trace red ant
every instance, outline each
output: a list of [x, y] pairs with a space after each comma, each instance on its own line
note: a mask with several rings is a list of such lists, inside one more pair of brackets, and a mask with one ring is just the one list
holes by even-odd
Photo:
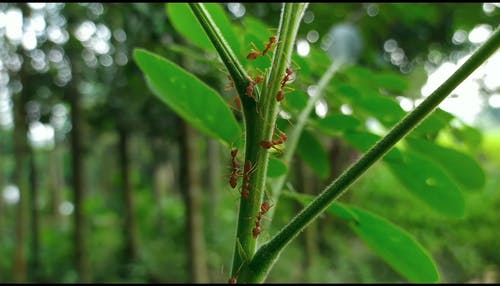
[[280, 89], [276, 95], [276, 100], [279, 102], [285, 98], [285, 94], [284, 89], [286, 86], [287, 82], [291, 80], [291, 75], [293, 74], [293, 70], [289, 67], [286, 68], [286, 73], [282, 80], [281, 81], [281, 85]]
[[[241, 101], [238, 95], [236, 95], [232, 97], [231, 101], [233, 101], [236, 107], [234, 107], [230, 102], [230, 106], [231, 108], [236, 110], [237, 111], [241, 111], [242, 105]], [[231, 76], [228, 73], [227, 78], [230, 82], [225, 85], [224, 89], [225, 91], [229, 91], [235, 89], [235, 84]]]
[[261, 228], [262, 226], [261, 221], [263, 217], [264, 214], [267, 213], [272, 206], [270, 205], [268, 201], [264, 201], [261, 205], [260, 210], [257, 216], [257, 220], [253, 229], [252, 232], [254, 238], [257, 238], [258, 236], [261, 232]]
[[238, 110], [240, 111], [242, 107], [241, 99], [240, 99], [238, 95], [235, 95], [233, 98], [234, 101], [237, 109]]
[[255, 45], [256, 44], [251, 43], [255, 49], [252, 49], [250, 53], [248, 54], [246, 58], [249, 60], [255, 60], [258, 56], [262, 55], [263, 56], [267, 54], [267, 52], [271, 50], [274, 43], [276, 43], [277, 38], [275, 37], [277, 36], [271, 36], [269, 39], [269, 43], [265, 44], [265, 47], [263, 51], [261, 53], [259, 50]]
[[275, 146], [278, 145], [282, 144], [287, 141], [288, 138], [286, 134], [281, 131], [280, 132], [278, 136], [280, 137], [277, 139], [273, 139], [270, 141], [261, 140], [260, 145], [265, 149], [273, 148], [277, 150], [278, 152], [282, 153], [282, 151], [281, 150], [276, 148]]
[[246, 89], [245, 95], [246, 93], [246, 95], [255, 99], [254, 95], [253, 97], [253, 92], [256, 85], [261, 83], [264, 81], [265, 77], [264, 75], [257, 75], [254, 80], [251, 80], [248, 87]]
[[[278, 102], [282, 101], [285, 97], [285, 93], [284, 89], [280, 89], [277, 93], [276, 95], [276, 99]], [[291, 91], [295, 90], [293, 88], [286, 86], [284, 87], [287, 88], [291, 90]]]
[[293, 70], [289, 67], [286, 68], [286, 73], [284, 77], [281, 82], [281, 88], [282, 90], [285, 86], [287, 82], [291, 80], [291, 78], [290, 78], [293, 73]]
[[284, 91], [280, 89], [276, 95], [276, 100], [279, 102], [285, 98], [285, 93]]
[[269, 38], [269, 43], [267, 44], [266, 45], [265, 49], [261, 52], [262, 56], [266, 55], [266, 53], [272, 49], [272, 46], [275, 42], [276, 44], [277, 37], [274, 35]]
[[256, 165], [252, 166], [252, 165], [251, 161], [246, 161], [245, 165], [244, 166], [244, 170], [243, 177], [244, 177], [243, 181], [243, 185], [242, 192], [241, 191], [242, 198], [246, 199], [249, 197], [250, 191], [249, 193], [250, 181], [250, 175], [255, 169]]
[[231, 165], [231, 173], [229, 182], [231, 187], [234, 188], [236, 187], [237, 183], [237, 177], [239, 176], [238, 171], [239, 171], [238, 164], [236, 160], [237, 152], [238, 154], [238, 149], [235, 149], [231, 150], [231, 158], [232, 156]]

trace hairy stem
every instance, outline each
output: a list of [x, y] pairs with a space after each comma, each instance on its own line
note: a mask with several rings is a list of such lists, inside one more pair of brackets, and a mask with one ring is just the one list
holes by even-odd
[[255, 223], [255, 219], [259, 211], [262, 200], [264, 187], [267, 174], [267, 167], [269, 159], [269, 152], [260, 146], [260, 140], [270, 140], [274, 132], [274, 128], [277, 116], [278, 106], [275, 96], [280, 87], [280, 81], [290, 60], [295, 41], [295, 37], [306, 5], [298, 3], [288, 3], [283, 5], [277, 36], [278, 45], [272, 59], [272, 62], [269, 74], [264, 84], [264, 88], [252, 120], [247, 117], [246, 142], [246, 160], [251, 162], [255, 169], [250, 178], [250, 198], [240, 200], [240, 208], [237, 231], [237, 239], [234, 253], [232, 273], [233, 276], [238, 276], [238, 272], [242, 270], [254, 254], [257, 240], [253, 236], [253, 230]]
[[237, 90], [243, 104], [245, 129], [245, 163], [249, 162], [254, 170], [249, 176], [249, 184], [242, 183], [242, 192], [245, 185], [249, 185], [249, 197], [240, 199], [240, 205], [237, 230], [232, 267], [232, 276], [238, 276], [238, 272], [243, 271], [255, 252], [256, 241], [252, 233], [255, 218], [259, 211], [266, 177], [269, 154], [267, 150], [261, 148], [259, 144], [261, 140], [270, 140], [273, 135], [277, 112], [278, 103], [274, 98], [279, 89], [281, 79], [284, 75], [292, 54], [296, 36], [302, 17], [307, 5], [303, 3], [284, 3], [282, 11], [277, 36], [278, 45], [273, 56], [271, 68], [264, 84], [264, 88], [261, 97], [258, 90], [254, 90], [255, 100], [245, 95], [246, 89], [252, 80], [247, 74], [221, 33], [202, 4], [198, 3], [191, 3], [190, 7], [212, 42], [233, 79]]

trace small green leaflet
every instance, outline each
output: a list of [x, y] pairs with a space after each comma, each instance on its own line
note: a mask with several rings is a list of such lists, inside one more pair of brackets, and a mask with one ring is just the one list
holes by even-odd
[[172, 62], [162, 57], [145, 50], [137, 49], [134, 52], [134, 58], [139, 67], [145, 75], [149, 85], [154, 94], [177, 113], [181, 117], [203, 133], [227, 143], [228, 145], [235, 144], [241, 136], [242, 132], [240, 127], [228, 106], [222, 99], [217, 92], [205, 84], [193, 75]]

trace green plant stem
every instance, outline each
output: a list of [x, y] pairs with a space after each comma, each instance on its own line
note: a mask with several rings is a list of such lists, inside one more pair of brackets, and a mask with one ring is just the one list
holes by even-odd
[[[244, 120], [248, 119], [246, 115], [254, 112], [256, 104], [253, 99], [245, 95], [245, 91], [250, 83], [251, 79], [234, 53], [210, 15], [202, 3], [189, 3], [190, 7], [208, 36], [218, 53], [226, 67], [235, 84], [235, 87], [242, 103], [243, 107]], [[258, 90], [255, 91], [257, 98], [259, 97]]]
[[262, 282], [286, 245], [292, 240], [314, 219], [320, 214], [352, 184], [378, 160], [384, 156], [395, 144], [414, 129], [420, 123], [461, 83], [491, 55], [500, 47], [500, 28], [498, 27], [492, 35], [462, 66], [424, 101], [390, 130], [388, 134], [380, 140], [371, 148], [359, 160], [328, 186], [309, 204], [267, 243], [260, 248], [240, 275], [246, 282]]
[[[233, 79], [243, 105], [243, 115], [245, 126], [245, 162], [249, 161], [255, 169], [249, 177], [249, 197], [240, 201], [237, 231], [232, 268], [233, 277], [248, 264], [255, 251], [256, 241], [252, 233], [255, 218], [259, 212], [266, 177], [269, 154], [267, 150], [261, 148], [259, 144], [261, 140], [270, 140], [273, 135], [277, 112], [277, 103], [274, 96], [278, 91], [281, 79], [290, 60], [300, 22], [307, 5], [302, 3], [287, 3], [283, 5], [277, 36], [278, 44], [272, 60], [272, 64], [264, 85], [262, 97], [256, 87], [254, 93], [256, 100], [244, 95], [246, 90], [252, 79], [248, 76], [203, 5], [198, 3], [191, 3], [190, 7], [215, 47]], [[242, 182], [242, 191], [245, 184]]]
[[278, 104], [275, 97], [280, 87], [280, 81], [290, 60], [293, 49], [298, 28], [306, 5], [298, 3], [285, 3], [283, 7], [277, 34], [278, 45], [273, 55], [271, 67], [267, 76], [256, 112], [252, 113], [252, 117], [247, 117], [246, 124], [246, 160], [251, 162], [255, 166], [255, 170], [250, 177], [250, 195], [248, 199], [241, 199], [237, 231], [237, 239], [234, 254], [232, 268], [232, 275], [237, 276], [238, 272], [245, 267], [245, 265], [251, 258], [255, 252], [256, 244], [257, 240], [253, 236], [253, 229], [255, 226], [255, 220], [259, 211], [262, 200], [267, 174], [267, 167], [269, 159], [269, 152], [260, 146], [260, 140], [271, 140], [274, 132], [274, 128], [277, 116], [277, 108]]

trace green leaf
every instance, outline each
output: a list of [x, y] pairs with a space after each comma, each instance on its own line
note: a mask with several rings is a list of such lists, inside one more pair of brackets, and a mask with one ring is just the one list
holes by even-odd
[[374, 79], [376, 82], [379, 88], [384, 88], [388, 90], [401, 93], [405, 91], [409, 86], [408, 82], [404, 76], [393, 73], [384, 72], [386, 73], [381, 73], [375, 74]]
[[482, 136], [481, 132], [477, 129], [462, 122], [458, 121], [457, 120], [457, 124], [452, 125], [452, 135], [461, 143], [463, 143], [473, 150], [477, 150], [481, 146]]
[[343, 132], [348, 130], [352, 130], [358, 128], [361, 124], [360, 120], [352, 116], [341, 114], [333, 114], [317, 121], [317, 126], [319, 130], [329, 135], [336, 135], [340, 132]]
[[286, 100], [282, 101], [285, 105], [285, 106], [299, 111], [304, 109], [305, 108], [307, 104], [308, 96], [303, 92], [299, 90], [296, 90], [286, 94]]
[[416, 138], [407, 138], [406, 142], [410, 148], [432, 160], [439, 165], [458, 183], [463, 187], [470, 190], [478, 190], [485, 186], [485, 174], [481, 167], [476, 160], [466, 154], [463, 153], [456, 150], [440, 146], [434, 143], [424, 140]]
[[267, 176], [270, 177], [278, 177], [283, 175], [286, 174], [287, 170], [287, 168], [285, 164], [280, 160], [275, 158], [270, 158], [269, 161], [267, 172]]
[[210, 51], [215, 52], [215, 48], [211, 43], [208, 37], [201, 26], [196, 19], [194, 15], [189, 7], [187, 3], [169, 3], [166, 7], [167, 14], [171, 23], [176, 30], [178, 32], [195, 45], [200, 48]]
[[[394, 147], [383, 157], [383, 161], [388, 164], [392, 172], [406, 188], [410, 192], [435, 210], [446, 215], [454, 217], [463, 216], [465, 207], [464, 199], [462, 194], [457, 186], [444, 171], [442, 167], [435, 163], [430, 159], [416, 153], [409, 151], [402, 151]], [[380, 137], [374, 134], [368, 132], [354, 131], [345, 132], [344, 138], [354, 147], [362, 151], [366, 151], [378, 141]]]
[[434, 112], [427, 117], [421, 124], [417, 126], [413, 132], [415, 134], [419, 134], [423, 135], [428, 134], [432, 134], [436, 133], [445, 127], [450, 121], [454, 116], [447, 112], [441, 109], [437, 108]]
[[[347, 84], [341, 83], [335, 86], [335, 88], [336, 92], [332, 93], [331, 96], [334, 96], [338, 94], [343, 96], [350, 101], [354, 99], [360, 99], [362, 96], [358, 89], [354, 87]], [[331, 94], [327, 94], [328, 97]]]
[[298, 144], [298, 153], [304, 162], [312, 168], [312, 170], [322, 178], [327, 178], [330, 172], [328, 159], [328, 155], [319, 141], [314, 135], [307, 131], [303, 131]]
[[[182, 35], [200, 48], [210, 51], [215, 52], [215, 49], [202, 27], [192, 12], [187, 3], [169, 3], [166, 7], [168, 17], [175, 29]], [[204, 3], [205, 7], [220, 30], [224, 37], [230, 45], [236, 55], [241, 56], [241, 47], [237, 37], [233, 30], [232, 25], [223, 8], [220, 4], [212, 3]]]
[[332, 61], [329, 57], [327, 53], [326, 53], [321, 49], [312, 48], [308, 56], [303, 58], [307, 62], [307, 66], [304, 71], [299, 71], [300, 74], [305, 74], [311, 77], [316, 77], [320, 78], [327, 70]]
[[372, 116], [380, 120], [380, 122], [389, 127], [391, 127], [399, 121], [404, 117], [405, 113], [402, 109], [399, 104], [392, 99], [388, 97], [380, 95], [372, 95], [357, 99], [355, 98], [353, 99], [355, 108], [361, 108], [367, 112]]
[[464, 197], [456, 185], [444, 171], [441, 167], [429, 159], [416, 153], [409, 151], [401, 152], [403, 160], [397, 161], [390, 160], [385, 160], [392, 172], [409, 191], [435, 210], [445, 215], [453, 217], [462, 217], [464, 214], [465, 206]]
[[353, 212], [351, 208], [344, 204], [337, 202], [335, 202], [328, 207], [327, 211], [338, 217], [343, 219], [349, 222], [354, 222], [352, 223], [358, 224], [360, 221], [359, 216], [354, 212]]
[[361, 239], [369, 246], [394, 269], [412, 282], [417, 283], [434, 283], [439, 281], [439, 274], [436, 266], [432, 258], [426, 250], [407, 232], [383, 218], [368, 211], [353, 207], [350, 207], [351, 211], [358, 217], [358, 223], [350, 223], [350, 226]]
[[186, 121], [202, 132], [217, 139], [224, 141], [229, 145], [234, 144], [242, 135], [241, 129], [228, 106], [216, 92], [190, 73], [186, 71], [172, 62], [153, 53], [137, 48], [134, 52], [134, 58], [139, 67], [145, 75], [148, 83], [154, 94]]
[[374, 81], [374, 77], [375, 77], [374, 73], [370, 70], [364, 67], [357, 65], [352, 65], [344, 70], [343, 72], [347, 76], [354, 86], [371, 86]]
[[[416, 283], [431, 283], [439, 281], [439, 274], [436, 266], [432, 258], [424, 248], [407, 232], [383, 218], [368, 211], [346, 205], [338, 202], [334, 202], [327, 208], [327, 212], [348, 221], [351, 228], [359, 237], [383, 259], [394, 269], [409, 280]], [[305, 205], [311, 202], [315, 198], [310, 195], [296, 193], [287, 191], [282, 193], [287, 197], [293, 198]]]

